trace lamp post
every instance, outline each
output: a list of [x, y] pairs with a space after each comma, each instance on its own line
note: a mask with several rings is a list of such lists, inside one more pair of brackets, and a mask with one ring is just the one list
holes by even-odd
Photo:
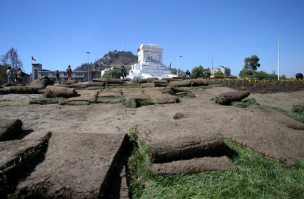
[[89, 81], [89, 56], [90, 52], [86, 52], [88, 55], [88, 83]]
[[[180, 65], [179, 72], [181, 69], [181, 65], [182, 67], [181, 61], [181, 57], [183, 56], [179, 56], [180, 58]], [[178, 76], [179, 78], [179, 74], [178, 72]]]

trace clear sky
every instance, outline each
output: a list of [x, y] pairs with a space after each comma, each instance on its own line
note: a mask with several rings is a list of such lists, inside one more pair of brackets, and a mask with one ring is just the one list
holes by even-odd
[[[230, 67], [232, 75], [238, 75], [244, 64], [244, 58], [256, 54], [260, 59], [260, 69], [271, 74], [274, 69], [277, 75], [278, 65], [278, 32], [280, 28], [280, 74], [289, 77], [298, 72], [304, 73], [304, 0], [155, 0], [151, 1], [135, 0], [114, 0], [110, 1], [100, 0], [48, 0], [27, 1], [15, 0], [1, 0], [0, 5], [1, 30], [0, 35], [0, 55], [4, 55], [11, 47], [16, 48], [26, 73], [31, 73], [31, 63], [41, 63], [44, 69], [55, 70], [65, 70], [69, 64], [73, 69], [88, 61], [87, 51], [91, 51], [89, 57], [91, 63], [110, 51], [119, 50], [127, 50], [137, 54], [136, 48], [141, 44], [154, 44], [164, 46], [163, 62], [166, 66], [172, 61], [172, 67], [176, 68], [178, 55], [182, 55], [181, 66], [183, 70], [190, 69], [201, 64], [205, 68], [212, 67], [212, 55], [214, 68], [221, 66]], [[31, 56], [37, 58], [36, 62], [31, 60]]]

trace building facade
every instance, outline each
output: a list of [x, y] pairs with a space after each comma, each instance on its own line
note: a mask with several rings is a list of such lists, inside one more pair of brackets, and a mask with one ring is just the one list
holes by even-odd
[[[31, 77], [32, 81], [33, 81], [43, 76], [46, 76], [55, 82], [57, 82], [56, 71], [52, 71], [44, 69], [42, 69], [42, 64], [38, 63], [39, 64], [32, 64], [32, 73]], [[99, 78], [100, 76], [100, 72], [98, 71], [93, 70], [91, 71], [82, 71], [72, 71], [72, 80], [76, 80], [79, 82], [85, 82], [92, 81], [93, 78]], [[60, 75], [60, 80], [63, 79], [68, 80], [68, 79], [66, 71], [59, 71]]]
[[227, 75], [228, 76], [232, 75], [231, 74], [231, 72], [230, 68], [222, 66], [220, 66], [217, 68], [211, 69], [211, 74], [214, 75], [214, 73], [218, 72], [219, 71], [220, 71]]

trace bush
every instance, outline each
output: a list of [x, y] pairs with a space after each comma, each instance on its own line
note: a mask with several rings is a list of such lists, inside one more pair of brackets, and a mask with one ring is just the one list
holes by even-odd
[[107, 71], [106, 71], [102, 77], [105, 78], [120, 78], [122, 75], [120, 71], [111, 69]]

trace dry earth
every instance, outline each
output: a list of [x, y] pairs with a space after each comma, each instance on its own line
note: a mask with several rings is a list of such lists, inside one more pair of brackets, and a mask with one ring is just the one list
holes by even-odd
[[[25, 135], [23, 139], [42, 136], [38, 132], [52, 132], [45, 158], [17, 187], [17, 195], [11, 194], [11, 199], [25, 195], [32, 196], [42, 194], [48, 197], [85, 198], [92, 198], [99, 194], [110, 166], [115, 158], [117, 152], [121, 146], [125, 136], [131, 128], [143, 129], [148, 130], [151, 135], [155, 135], [160, 140], [165, 140], [167, 136], [180, 136], [187, 132], [187, 134], [196, 133], [220, 134], [223, 136], [288, 165], [295, 165], [298, 160], [304, 160], [304, 133], [288, 127], [297, 126], [304, 129], [303, 124], [295, 121], [282, 114], [260, 108], [243, 109], [232, 106], [223, 106], [214, 103], [209, 99], [224, 92], [235, 91], [226, 87], [215, 87], [211, 89], [199, 90], [191, 90], [197, 98], [182, 99], [180, 103], [144, 106], [137, 108], [126, 108], [120, 104], [111, 104], [97, 103], [86, 106], [44, 105], [29, 104], [29, 99], [40, 95], [0, 95], [0, 119], [20, 119], [23, 123], [23, 129], [28, 132], [34, 132]], [[304, 91], [296, 92], [264, 94], [252, 94], [251, 97], [255, 97], [260, 104], [275, 106], [289, 110], [295, 105], [303, 102]], [[127, 198], [126, 182], [121, 185], [123, 191], [114, 197]], [[180, 120], [173, 120], [173, 115], [178, 112], [184, 113], [185, 117]], [[272, 113], [276, 117], [271, 117]], [[125, 175], [120, 178], [125, 179]]]

